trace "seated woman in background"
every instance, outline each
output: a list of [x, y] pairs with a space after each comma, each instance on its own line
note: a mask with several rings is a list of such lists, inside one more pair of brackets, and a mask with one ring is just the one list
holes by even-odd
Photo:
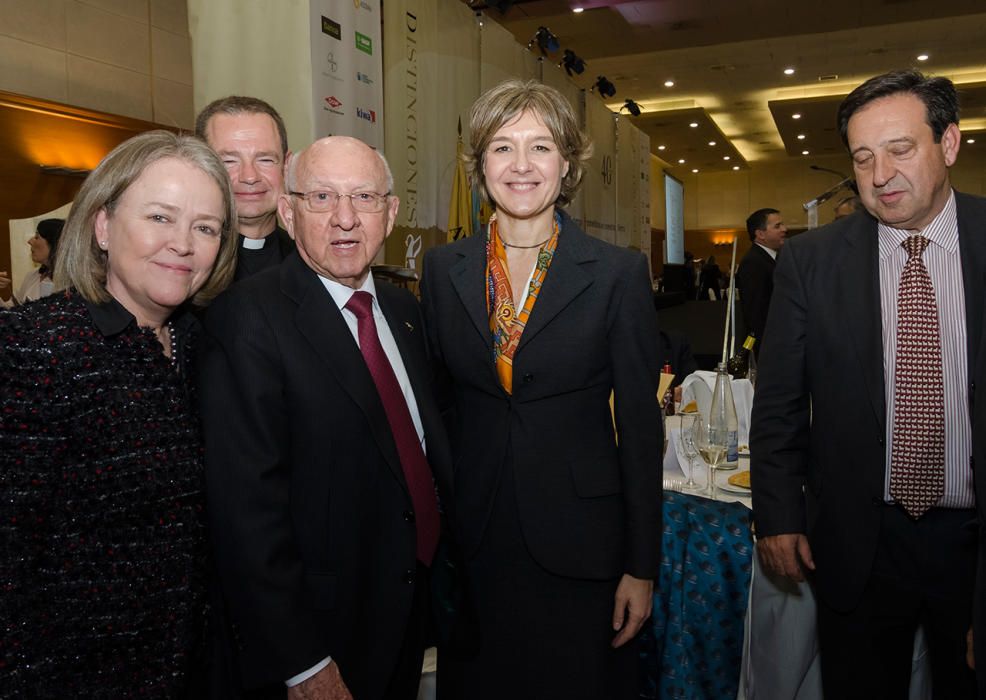
[[[22, 304], [51, 294], [53, 290], [52, 278], [58, 244], [64, 224], [64, 219], [51, 218], [40, 221], [35, 234], [28, 242], [31, 250], [31, 260], [40, 267], [26, 276], [15, 294], [7, 301], [0, 299], [0, 306], [9, 308], [15, 304]], [[7, 286], [9, 279], [4, 275], [0, 280], [0, 288]]]
[[0, 407], [0, 625], [0, 697], [181, 697], [189, 694], [203, 639], [206, 580], [202, 447], [190, 378], [195, 320], [187, 306], [205, 304], [231, 281], [235, 263], [234, 211], [230, 182], [221, 161], [198, 139], [157, 130], [134, 137], [109, 153], [83, 184], [64, 229], [55, 276], [58, 293], [0, 315]]

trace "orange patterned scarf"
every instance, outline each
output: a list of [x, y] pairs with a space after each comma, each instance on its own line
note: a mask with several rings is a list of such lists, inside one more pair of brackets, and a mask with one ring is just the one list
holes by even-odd
[[524, 304], [518, 314], [515, 309], [506, 258], [506, 249], [498, 234], [495, 212], [490, 219], [487, 241], [487, 302], [490, 328], [493, 338], [493, 361], [502, 386], [508, 394], [512, 394], [512, 361], [528, 319], [533, 308], [556, 249], [559, 229], [558, 215], [554, 218], [551, 237], [540, 250]]

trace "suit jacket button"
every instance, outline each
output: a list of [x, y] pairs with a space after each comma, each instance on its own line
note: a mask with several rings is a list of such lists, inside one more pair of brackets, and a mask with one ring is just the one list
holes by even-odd
[[415, 519], [414, 511], [409, 510], [405, 510], [402, 515], [404, 520], [409, 523], [414, 523]]
[[409, 569], [405, 572], [403, 581], [408, 584], [413, 584], [415, 581], [415, 572]]
[[524, 384], [531, 384], [534, 380], [534, 375], [531, 373], [526, 373], [525, 375], [524, 373], [522, 380]]

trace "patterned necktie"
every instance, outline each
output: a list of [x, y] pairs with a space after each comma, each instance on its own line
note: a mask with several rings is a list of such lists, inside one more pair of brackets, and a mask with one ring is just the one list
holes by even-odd
[[345, 307], [357, 317], [359, 345], [368, 368], [372, 376], [385, 411], [397, 449], [413, 505], [417, 542], [416, 550], [418, 560], [427, 565], [431, 564], [438, 543], [440, 526], [438, 508], [431, 471], [412, 420], [407, 403], [391, 364], [380, 343], [372, 310], [372, 295], [367, 292], [355, 291]]
[[890, 483], [890, 495], [915, 519], [937, 504], [944, 494], [945, 446], [944, 396], [941, 342], [937, 309], [933, 285], [921, 255], [930, 241], [921, 235], [912, 235], [901, 244], [909, 255], [899, 283], [897, 337], [895, 368], [894, 407]]

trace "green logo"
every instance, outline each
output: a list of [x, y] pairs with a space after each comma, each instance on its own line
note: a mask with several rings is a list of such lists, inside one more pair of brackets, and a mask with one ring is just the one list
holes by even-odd
[[372, 39], [368, 36], [357, 31], [355, 34], [355, 44], [357, 49], [366, 53], [371, 56], [373, 52]]

